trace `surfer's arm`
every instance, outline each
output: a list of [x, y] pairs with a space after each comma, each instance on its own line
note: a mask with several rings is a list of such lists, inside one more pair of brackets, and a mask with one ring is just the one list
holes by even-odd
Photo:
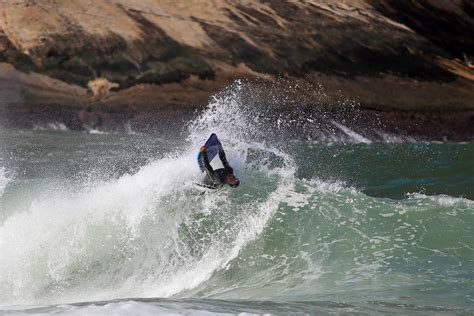
[[219, 149], [219, 157], [225, 169], [229, 169], [232, 173], [233, 171], [226, 158], [225, 152], [220, 142], [218, 143]]
[[202, 158], [206, 172], [209, 176], [213, 177], [214, 175], [214, 171], [209, 161], [207, 154], [207, 152], [204, 146], [200, 150]]

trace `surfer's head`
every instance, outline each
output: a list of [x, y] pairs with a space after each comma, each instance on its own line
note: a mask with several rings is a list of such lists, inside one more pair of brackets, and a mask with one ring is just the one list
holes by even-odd
[[225, 176], [224, 183], [229, 185], [230, 186], [234, 188], [238, 187], [240, 183], [239, 179], [232, 173], [229, 173]]

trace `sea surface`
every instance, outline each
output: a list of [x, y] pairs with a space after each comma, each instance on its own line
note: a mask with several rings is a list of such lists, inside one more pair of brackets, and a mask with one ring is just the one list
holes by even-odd
[[[0, 314], [130, 315], [179, 314], [276, 314], [369, 315], [389, 314], [418, 315], [474, 315], [474, 143], [421, 142], [390, 135], [375, 139], [351, 129], [347, 122], [331, 122], [333, 129], [321, 131], [320, 138], [278, 138], [296, 126], [291, 122], [260, 122], [254, 112], [240, 102], [234, 91], [211, 101], [208, 108], [181, 130], [158, 135], [87, 133], [45, 130], [31, 131], [0, 129]], [[196, 185], [203, 177], [196, 163], [196, 151], [211, 133], [216, 131], [242, 184], [236, 189], [207, 190]], [[304, 128], [319, 129], [309, 123]]]

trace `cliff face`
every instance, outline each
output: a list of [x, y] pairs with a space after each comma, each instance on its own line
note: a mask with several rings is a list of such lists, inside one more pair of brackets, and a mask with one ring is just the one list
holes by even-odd
[[[73, 1], [46, 1], [17, 0], [3, 2], [0, 12], [0, 60], [13, 64], [20, 69], [38, 71], [67, 82], [84, 85], [95, 76], [102, 75], [124, 87], [143, 82], [156, 83], [177, 82], [195, 74], [202, 79], [213, 79], [219, 72], [230, 72], [240, 63], [245, 64], [250, 72], [299, 76], [314, 72], [346, 76], [392, 74], [426, 80], [453, 80], [457, 76], [441, 60], [463, 59], [463, 54], [472, 54], [474, 50], [472, 5], [468, 0], [456, 1], [423, 0], [419, 1], [340, 1], [330, 0], [308, 1], [232, 1], [220, 0], [176, 1], [118, 0], [113, 2], [81, 0]], [[464, 69], [468, 78], [474, 76]]]
[[[138, 0], [94, 1], [86, 0], [62, 1], [7, 0], [0, 3], [0, 62], [9, 63], [22, 72], [35, 72], [85, 89], [89, 81], [101, 76], [119, 85], [115, 100], [123, 106], [146, 104], [149, 97], [134, 93], [134, 86], [145, 84], [158, 84], [152, 88], [146, 86], [145, 91], [156, 91], [164, 105], [200, 103], [224, 84], [240, 76], [269, 78], [280, 76], [321, 83], [331, 89], [339, 90], [369, 107], [408, 109], [474, 109], [474, 70], [469, 67], [469, 60], [474, 53], [474, 6], [470, 0], [415, 0], [407, 1], [385, 0], [270, 0], [240, 1], [222, 0], [167, 1]], [[179, 84], [172, 91], [190, 92], [188, 96], [176, 101], [167, 84]]]

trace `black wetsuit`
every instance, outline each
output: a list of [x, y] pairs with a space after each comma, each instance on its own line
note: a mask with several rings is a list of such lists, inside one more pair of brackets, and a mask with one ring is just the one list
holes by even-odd
[[219, 144], [219, 157], [224, 167], [219, 169], [214, 170], [210, 164], [206, 151], [202, 152], [202, 157], [204, 164], [206, 172], [206, 176], [203, 181], [204, 186], [215, 189], [220, 187], [224, 185], [226, 176], [233, 173], [232, 169], [228, 163], [226, 158], [225, 153], [220, 143]]

